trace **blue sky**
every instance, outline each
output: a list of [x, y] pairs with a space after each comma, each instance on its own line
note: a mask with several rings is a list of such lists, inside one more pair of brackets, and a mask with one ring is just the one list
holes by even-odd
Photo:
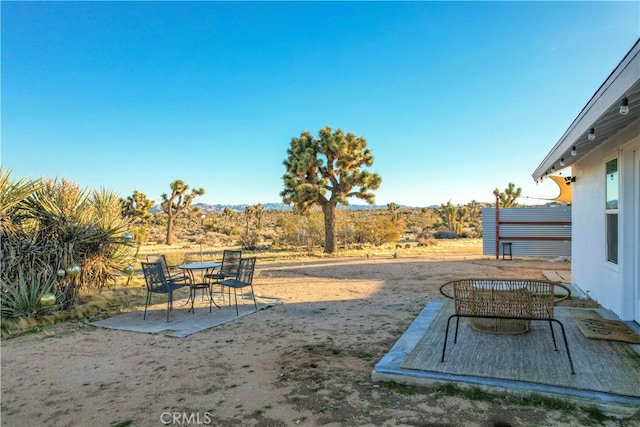
[[492, 191], [513, 182], [529, 197], [554, 197], [558, 189], [548, 180], [537, 186], [530, 175], [640, 35], [640, 1], [627, 2], [5, 2], [0, 5], [2, 24], [2, 124], [1, 163], [17, 177], [66, 177], [89, 189], [108, 188], [125, 197], [138, 190], [157, 202], [176, 178], [207, 192], [195, 202], [230, 204], [279, 202], [286, 154], [291, 138], [308, 129], [314, 134], [326, 125], [365, 136], [376, 160], [370, 169], [384, 179], [374, 202], [422, 206], [450, 202], [493, 201]]

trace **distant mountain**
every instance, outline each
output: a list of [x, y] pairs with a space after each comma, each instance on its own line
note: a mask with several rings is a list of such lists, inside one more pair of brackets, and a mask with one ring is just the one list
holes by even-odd
[[[225, 207], [229, 207], [233, 211], [240, 212], [244, 212], [248, 204], [236, 204], [228, 205], [218, 204], [194, 203], [193, 206], [198, 206], [203, 213], [222, 213]], [[388, 205], [363, 205], [353, 204], [348, 206], [337, 205], [339, 210], [350, 210], [354, 211], [371, 210], [386, 210]], [[281, 203], [261, 203], [267, 211], [291, 211], [292, 207]], [[494, 203], [484, 202], [477, 202], [475, 206], [479, 209], [496, 207]], [[410, 206], [406, 205], [396, 205], [400, 209], [422, 209], [423, 207]], [[149, 211], [154, 214], [162, 212], [160, 205], [156, 205]], [[557, 204], [561, 206], [566, 205], [563, 203], [552, 202], [545, 204], [551, 206]], [[440, 208], [442, 205], [430, 205], [425, 208]], [[527, 207], [527, 205], [520, 205], [520, 207]], [[539, 205], [533, 205], [534, 207]]]
[[[244, 212], [248, 204], [242, 204], [228, 205], [218, 204], [194, 203], [193, 206], [198, 206], [203, 213], [222, 213], [225, 207], [229, 207], [231, 210], [239, 212]], [[363, 210], [374, 210], [387, 209], [387, 205], [353, 205], [345, 206], [339, 205], [337, 209], [346, 210], [352, 210], [356, 211]], [[286, 205], [282, 203], [261, 203], [267, 211], [288, 211], [292, 210], [291, 206]], [[157, 213], [162, 212], [160, 205], [156, 205], [151, 211], [151, 213]], [[399, 208], [404, 208], [415, 209], [415, 207], [402, 205], [398, 205]]]

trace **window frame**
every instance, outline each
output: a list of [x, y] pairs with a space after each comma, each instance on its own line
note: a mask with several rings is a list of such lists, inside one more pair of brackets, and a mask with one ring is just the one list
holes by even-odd
[[[619, 238], [620, 234], [619, 232], [620, 178], [619, 159], [616, 157], [605, 162], [604, 166], [605, 192], [605, 204], [604, 215], [605, 259], [608, 264], [617, 266], [619, 263], [619, 249], [620, 245]], [[610, 179], [615, 181], [615, 187], [609, 184]], [[615, 170], [610, 172], [611, 168], [610, 165], [615, 166]], [[613, 198], [615, 195], [615, 204]]]

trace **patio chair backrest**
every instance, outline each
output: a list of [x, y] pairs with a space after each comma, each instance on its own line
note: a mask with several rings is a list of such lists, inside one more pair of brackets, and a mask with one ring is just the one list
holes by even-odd
[[236, 280], [237, 282], [241, 282], [244, 286], [250, 286], [252, 283], [254, 272], [255, 265], [256, 261], [256, 257], [250, 257], [241, 259], [239, 268], [237, 273]]
[[[542, 280], [524, 279], [459, 279], [446, 283], [439, 288], [443, 295], [454, 300], [455, 314], [464, 315], [503, 317], [514, 317], [536, 319], [554, 319], [554, 305], [570, 297], [571, 293], [570, 289], [563, 285]], [[561, 293], [556, 296], [556, 291]]]
[[236, 277], [240, 264], [242, 256], [242, 251], [238, 250], [224, 250], [223, 255], [222, 264], [220, 268], [220, 272], [226, 277]]
[[168, 281], [167, 281], [166, 277], [162, 263], [158, 262], [141, 262], [147, 288], [149, 292], [157, 292], [165, 289], [167, 286]]
[[147, 262], [150, 263], [160, 263], [164, 271], [165, 276], [169, 277], [170, 273], [166, 258], [164, 254], [156, 254], [154, 255], [147, 255]]

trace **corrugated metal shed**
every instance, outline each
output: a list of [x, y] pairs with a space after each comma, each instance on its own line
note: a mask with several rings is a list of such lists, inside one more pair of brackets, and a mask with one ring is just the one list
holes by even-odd
[[[500, 222], [499, 227], [500, 243], [498, 247], [499, 255], [502, 256], [503, 242], [512, 242], [512, 255], [518, 257], [525, 256], [555, 258], [561, 256], [571, 256], [571, 206], [557, 206], [551, 207], [546, 206], [542, 207], [499, 208], [499, 216]], [[483, 255], [496, 255], [496, 208], [484, 208], [482, 212], [483, 240]]]

